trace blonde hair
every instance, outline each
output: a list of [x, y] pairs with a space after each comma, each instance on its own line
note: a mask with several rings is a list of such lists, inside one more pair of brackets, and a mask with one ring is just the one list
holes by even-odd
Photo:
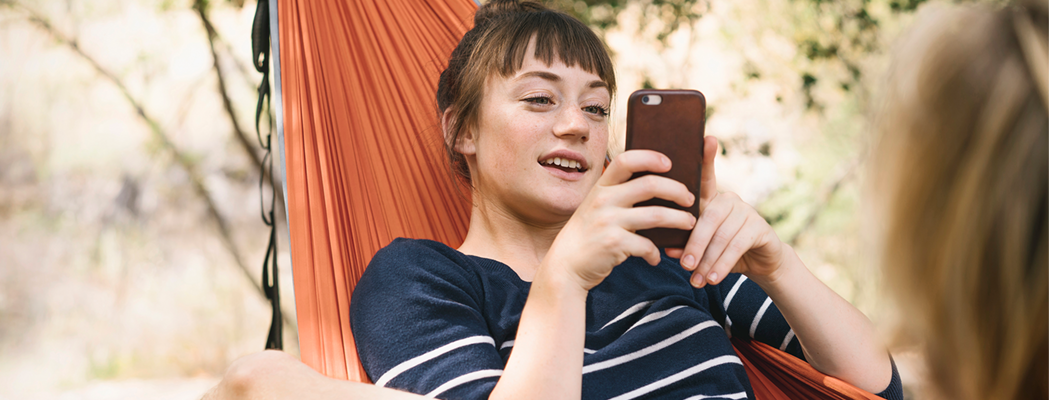
[[1047, 22], [1044, 3], [998, 9], [972, 6], [928, 9], [908, 38], [899, 46], [876, 127], [881, 135], [873, 160], [872, 187], [885, 210], [882, 258], [887, 285], [894, 291], [906, 325], [904, 334], [922, 339], [931, 386], [942, 398], [975, 399], [1047, 398], [1049, 373], [1049, 261], [1047, 257], [1049, 210], [1049, 124], [1045, 78], [1049, 65], [1046, 54]]

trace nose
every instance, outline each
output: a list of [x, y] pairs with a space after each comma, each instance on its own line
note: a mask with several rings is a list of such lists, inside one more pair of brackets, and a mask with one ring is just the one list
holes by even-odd
[[565, 138], [574, 136], [579, 138], [583, 141], [588, 140], [590, 132], [590, 125], [584, 112], [579, 107], [563, 107], [559, 112], [553, 130], [554, 136]]

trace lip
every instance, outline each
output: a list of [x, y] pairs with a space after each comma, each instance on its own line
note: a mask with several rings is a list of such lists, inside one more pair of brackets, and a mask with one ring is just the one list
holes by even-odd
[[584, 156], [580, 153], [565, 149], [559, 149], [551, 152], [540, 157], [537, 162], [541, 163], [546, 160], [557, 158], [566, 159], [579, 162], [584, 170], [589, 170], [589, 165]]
[[589, 165], [584, 156], [580, 153], [565, 149], [553, 151], [544, 155], [536, 161], [539, 165], [552, 174], [562, 179], [573, 181], [581, 180], [586, 172], [568, 172], [556, 167], [542, 164], [542, 162], [553, 158], [558, 158], [570, 160], [578, 162], [584, 170], [589, 170]]

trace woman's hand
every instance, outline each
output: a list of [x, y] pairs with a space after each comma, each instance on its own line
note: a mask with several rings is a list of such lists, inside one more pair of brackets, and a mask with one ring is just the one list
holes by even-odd
[[718, 284], [729, 272], [739, 272], [754, 278], [775, 279], [775, 275], [783, 264], [788, 250], [765, 220], [750, 206], [733, 193], [718, 193], [714, 165], [718, 144], [716, 138], [709, 136], [705, 138], [701, 178], [700, 217], [684, 249], [667, 249], [667, 255], [680, 258], [683, 267], [692, 272], [691, 284], [698, 288], [710, 284]]
[[544, 260], [545, 268], [558, 267], [584, 290], [588, 290], [600, 283], [615, 267], [631, 256], [641, 257], [654, 266], [660, 262], [660, 251], [650, 240], [634, 233], [638, 230], [660, 227], [683, 229], [692, 229], [697, 221], [689, 212], [658, 206], [632, 207], [637, 203], [654, 198], [660, 198], [688, 207], [696, 200], [683, 184], [665, 177], [650, 175], [631, 180], [633, 173], [646, 172], [666, 173], [671, 167], [671, 160], [658, 152], [647, 150], [631, 150], [623, 153], [615, 158], [556, 238]]

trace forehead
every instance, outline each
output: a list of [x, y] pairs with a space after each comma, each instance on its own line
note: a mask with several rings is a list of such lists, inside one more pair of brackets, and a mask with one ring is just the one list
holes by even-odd
[[[487, 63], [492, 69], [489, 74], [496, 72], [505, 77], [516, 76], [522, 69], [565, 66], [578, 68], [597, 77], [614, 91], [615, 79], [611, 61], [602, 43], [589, 29], [581, 24], [577, 27], [554, 24], [549, 29], [533, 26], [534, 30], [525, 29], [501, 40], [493, 40], [498, 44], [488, 56], [495, 57]], [[574, 28], [579, 28], [581, 32], [576, 32]]]
[[532, 78], [536, 78], [551, 81], [562, 81], [570, 78], [583, 81], [588, 87], [603, 87], [610, 95], [609, 83], [603, 79], [594, 71], [585, 70], [578, 62], [571, 65], [562, 60], [556, 53], [546, 61], [535, 52], [536, 42], [534, 36], [526, 48], [521, 61], [517, 68], [512, 70], [507, 74], [501, 74], [494, 70], [489, 76], [489, 82], [499, 78], [512, 82]]

